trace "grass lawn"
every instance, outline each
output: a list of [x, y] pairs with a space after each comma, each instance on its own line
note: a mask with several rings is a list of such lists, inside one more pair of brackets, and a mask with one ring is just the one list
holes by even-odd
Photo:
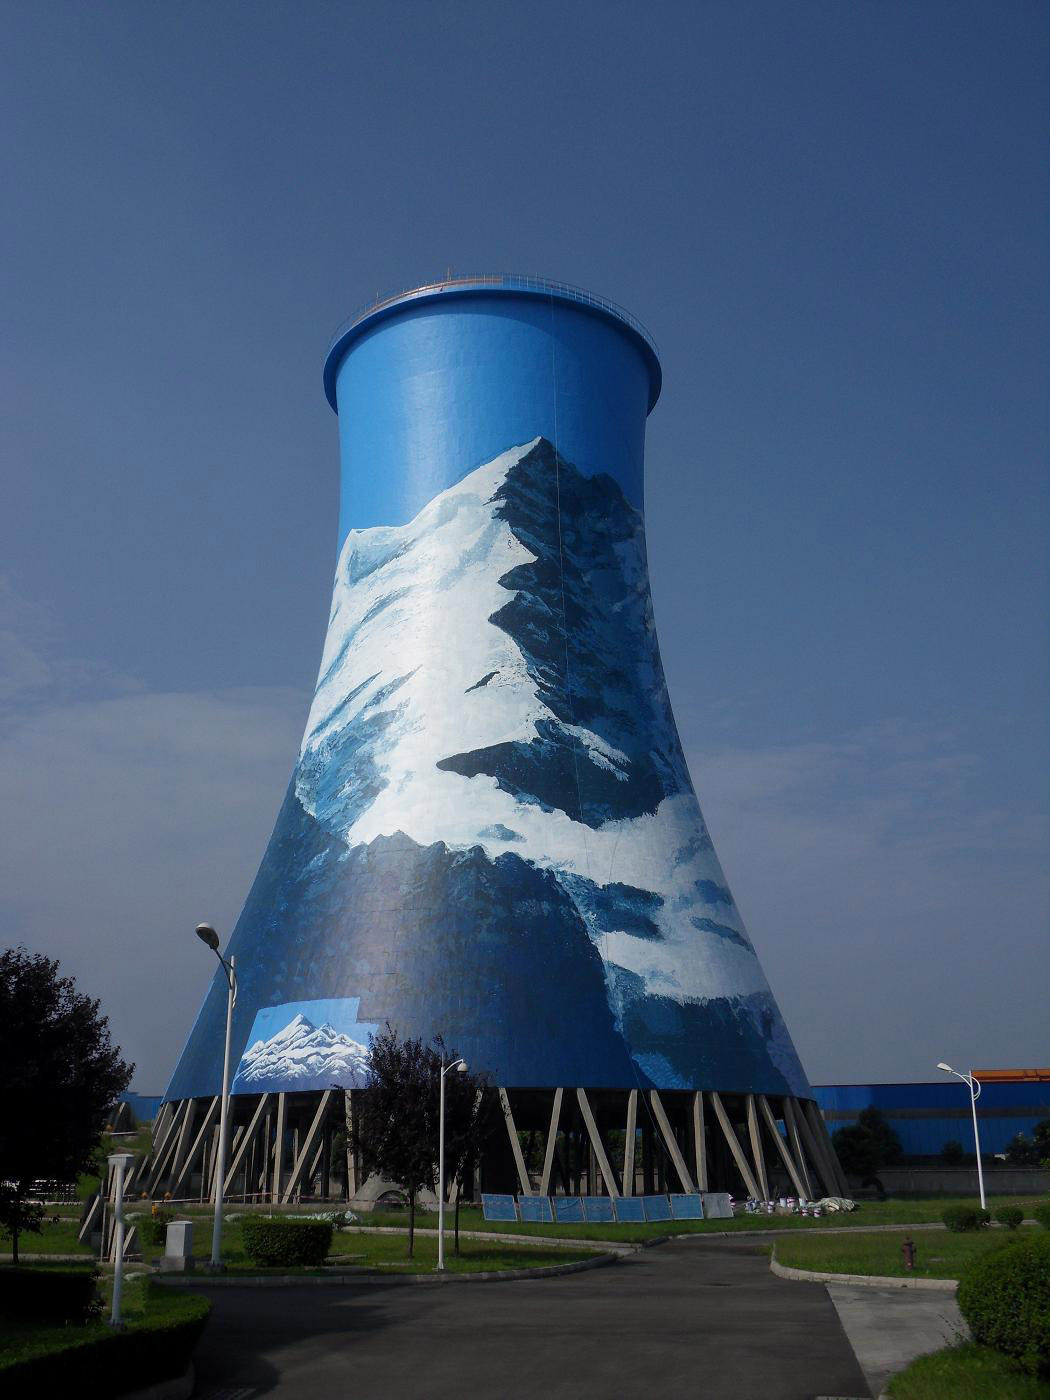
[[[740, 1215], [731, 1220], [679, 1221], [637, 1225], [555, 1224], [543, 1225], [484, 1221], [479, 1208], [463, 1208], [460, 1217], [461, 1228], [467, 1230], [530, 1236], [633, 1242], [674, 1234], [693, 1234], [779, 1230], [816, 1230], [841, 1227], [856, 1228], [898, 1224], [940, 1223], [943, 1210], [953, 1204], [975, 1204], [970, 1197], [895, 1198], [882, 1202], [863, 1202], [854, 1212], [829, 1215], [817, 1218], [794, 1215]], [[407, 1226], [407, 1211], [360, 1213], [359, 1223], [364, 1226]], [[1031, 1209], [1041, 1198], [1023, 1199], [1003, 1196], [988, 1199], [992, 1212], [1000, 1205], [1015, 1204]], [[436, 1214], [417, 1214], [417, 1225], [436, 1229]]]
[[[3, 1371], [19, 1362], [86, 1345], [114, 1336], [108, 1322], [112, 1298], [112, 1279], [103, 1278], [99, 1286], [104, 1308], [98, 1318], [81, 1325], [60, 1326], [33, 1322], [0, 1321], [0, 1389], [6, 1389]], [[148, 1289], [146, 1277], [126, 1278], [122, 1298], [122, 1318], [127, 1332], [172, 1323], [201, 1311], [198, 1299], [163, 1293], [156, 1289]]]
[[895, 1400], [1050, 1400], [1050, 1381], [1034, 1378], [1021, 1371], [1007, 1358], [988, 1348], [966, 1343], [919, 1358], [889, 1381], [888, 1394]]
[[[20, 1255], [81, 1254], [91, 1258], [91, 1248], [78, 1242], [77, 1235], [79, 1224], [78, 1219], [65, 1217], [59, 1219], [58, 1223], [53, 1223], [49, 1214], [40, 1233], [21, 1233], [19, 1237]], [[11, 1240], [4, 1236], [0, 1241], [0, 1259], [11, 1254]]]
[[[435, 1266], [437, 1253], [437, 1237], [417, 1234], [413, 1259], [407, 1257], [407, 1236], [385, 1234], [335, 1231], [329, 1255], [347, 1258], [347, 1270], [372, 1269], [384, 1272], [427, 1272]], [[461, 1255], [453, 1254], [453, 1241], [450, 1233], [446, 1238], [446, 1266], [450, 1272], [472, 1272], [537, 1267], [583, 1260], [593, 1257], [595, 1250], [527, 1245], [516, 1247], [502, 1242], [461, 1239]], [[284, 1273], [295, 1272], [286, 1267], [260, 1269], [249, 1260], [243, 1248], [239, 1221], [235, 1219], [224, 1225], [222, 1254], [229, 1272]], [[211, 1218], [199, 1217], [194, 1230], [193, 1253], [196, 1260], [203, 1261], [211, 1256]], [[150, 1259], [163, 1253], [162, 1248], [147, 1248], [146, 1257]]]
[[[460, 1219], [462, 1230], [540, 1238], [583, 1239], [601, 1242], [637, 1243], [673, 1234], [695, 1234], [781, 1230], [804, 1232], [832, 1228], [864, 1229], [882, 1225], [940, 1223], [943, 1210], [953, 1204], [974, 1204], [970, 1197], [895, 1198], [882, 1202], [863, 1202], [854, 1212], [820, 1217], [744, 1215], [728, 1220], [684, 1221], [643, 1224], [528, 1224], [485, 1221], [479, 1208], [464, 1207]], [[69, 1208], [55, 1208], [65, 1216], [58, 1225], [46, 1224], [41, 1235], [21, 1237], [22, 1254], [91, 1252], [76, 1240], [77, 1221], [69, 1218]], [[170, 1206], [180, 1216], [197, 1220], [196, 1253], [209, 1254], [211, 1212], [206, 1205]], [[363, 1227], [392, 1227], [407, 1229], [408, 1218], [406, 1210], [359, 1212], [359, 1224]], [[292, 1210], [280, 1209], [277, 1214], [309, 1214], [314, 1211], [339, 1210], [338, 1203], [304, 1203]], [[989, 1208], [993, 1211], [1001, 1204], [1016, 1204], [1029, 1209], [1045, 1198], [990, 1197]], [[436, 1212], [417, 1212], [417, 1226], [422, 1229], [436, 1229]], [[148, 1202], [128, 1202], [127, 1211], [149, 1215]], [[244, 1209], [231, 1200], [225, 1209], [232, 1215]], [[9, 1242], [0, 1240], [0, 1250], [9, 1255]], [[451, 1238], [451, 1211], [445, 1220]]]
[[904, 1269], [900, 1247], [906, 1233], [862, 1233], [804, 1238], [793, 1237], [777, 1240], [776, 1259], [786, 1266], [810, 1270], [896, 1277], [958, 1278], [961, 1270], [971, 1259], [1001, 1244], [1010, 1235], [1035, 1233], [1038, 1227], [1021, 1227], [1020, 1231], [988, 1230], [972, 1233], [954, 1233], [943, 1230], [912, 1231], [909, 1235], [916, 1247], [916, 1266], [911, 1272]]

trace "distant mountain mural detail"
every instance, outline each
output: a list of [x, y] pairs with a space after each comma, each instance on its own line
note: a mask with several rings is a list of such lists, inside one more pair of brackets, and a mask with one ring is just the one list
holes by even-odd
[[[253, 1009], [309, 997], [356, 998], [367, 1021], [425, 1037], [438, 1033], [500, 1085], [725, 1089], [809, 1095], [809, 1087], [720, 868], [690, 781], [669, 703], [652, 615], [642, 517], [610, 474], [583, 475], [539, 437], [475, 468], [437, 495], [407, 524], [349, 531], [341, 549], [320, 676], [297, 765], [260, 872], [229, 946], [241, 959], [238, 1034], [246, 1045]], [[220, 1044], [225, 985], [213, 988], [168, 1091], [169, 1098], [214, 1092], [214, 1044]], [[299, 1035], [312, 1051], [328, 1030], [306, 1019], [284, 1044], [254, 1043], [242, 1059], [234, 1088], [303, 1087], [286, 1052]]]
[[[348, 1088], [361, 1087], [367, 1081], [370, 1059], [368, 1034], [377, 1027], [354, 1027], [365, 1043], [338, 1029], [326, 1018], [317, 1026], [308, 1017], [304, 1010], [291, 1007], [265, 1008], [257, 1016], [233, 1080], [232, 1092], [261, 1092], [287, 1090], [324, 1090], [337, 1085]], [[355, 998], [334, 1003], [322, 1002], [304, 1004], [306, 1011], [315, 1006], [322, 1010], [318, 1020], [334, 1005], [352, 1014], [358, 1008]], [[283, 1022], [286, 1015], [290, 1018], [268, 1037], [265, 1032], [276, 1017]]]

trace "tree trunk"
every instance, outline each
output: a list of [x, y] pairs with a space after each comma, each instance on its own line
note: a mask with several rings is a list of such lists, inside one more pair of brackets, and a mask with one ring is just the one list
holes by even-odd
[[415, 1191], [409, 1192], [409, 1238], [408, 1257], [413, 1259], [414, 1243], [415, 1203]]
[[11, 1229], [12, 1243], [13, 1266], [17, 1267], [19, 1263], [19, 1228], [21, 1209], [21, 1196], [16, 1193], [14, 1200], [14, 1210]]
[[454, 1253], [458, 1256], [460, 1253], [459, 1232], [460, 1214], [460, 1203], [461, 1191], [457, 1191], [455, 1206], [454, 1248]]

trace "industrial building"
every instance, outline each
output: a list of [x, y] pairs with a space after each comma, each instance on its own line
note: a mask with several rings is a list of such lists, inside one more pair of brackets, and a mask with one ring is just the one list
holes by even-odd
[[[336, 336], [324, 364], [324, 390], [338, 417], [342, 478], [339, 548], [330, 619], [312, 710], [283, 807], [227, 951], [237, 959], [230, 1190], [290, 1199], [305, 1186], [327, 1193], [332, 1141], [368, 1072], [368, 1036], [388, 1022], [404, 1037], [442, 1037], [497, 1089], [507, 1129], [484, 1162], [485, 1186], [524, 1193], [725, 1190], [766, 1197], [775, 1176], [800, 1197], [845, 1189], [805, 1074], [716, 856], [686, 766], [664, 680], [650, 596], [644, 522], [644, 433], [662, 384], [654, 340], [628, 312], [582, 290], [536, 278], [484, 275], [419, 286], [367, 306]], [[227, 987], [219, 970], [165, 1093], [154, 1156], [140, 1180], [176, 1193], [213, 1175]], [[521, 1152], [522, 1134], [540, 1136], [542, 1168], [533, 1172]], [[719, 605], [716, 584], [696, 612]], [[349, 1162], [346, 1190], [362, 1189]]]

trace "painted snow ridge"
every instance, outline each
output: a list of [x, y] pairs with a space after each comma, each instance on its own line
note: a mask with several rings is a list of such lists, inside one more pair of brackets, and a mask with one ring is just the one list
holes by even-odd
[[[408, 525], [349, 532], [341, 552], [321, 673], [293, 785], [304, 810], [351, 851], [399, 833], [419, 848], [480, 852], [494, 863], [508, 856], [551, 875], [574, 909], [604, 965], [607, 997], [619, 1031], [630, 1042], [640, 1000], [696, 1008], [716, 998], [731, 1002], [788, 1081], [805, 1081], [717, 861], [689, 780], [670, 709], [652, 618], [642, 519], [610, 476], [583, 477], [540, 438], [470, 472], [436, 497]], [[675, 1081], [673, 1040], [700, 1034], [700, 1024], [681, 1025], [669, 1041], [662, 1081]]]
[[363, 1084], [368, 1076], [369, 1049], [327, 1024], [316, 1027], [301, 1012], [285, 1027], [267, 1040], [259, 1040], [245, 1051], [238, 1067], [232, 1088], [232, 1092], [260, 1092], [268, 1090], [307, 1089], [327, 1089], [336, 1084], [347, 1088]]

